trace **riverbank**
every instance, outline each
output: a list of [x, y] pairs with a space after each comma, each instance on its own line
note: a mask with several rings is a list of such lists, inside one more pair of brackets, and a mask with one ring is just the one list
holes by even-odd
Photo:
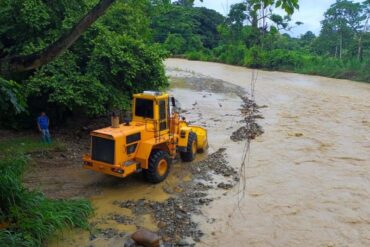
[[256, 69], [270, 71], [275, 71], [295, 73], [309, 75], [321, 76], [338, 79], [344, 79], [370, 83], [370, 73], [368, 69], [370, 66], [370, 61], [364, 61], [360, 62], [356, 59], [342, 60], [328, 57], [310, 56], [291, 51], [275, 50], [271, 53], [266, 51], [262, 54], [259, 53], [248, 56], [244, 54], [247, 51], [239, 51], [242, 53], [237, 56], [234, 56], [235, 59], [230, 60], [223, 57], [215, 57], [212, 53], [194, 52], [190, 52], [184, 55], [178, 55], [173, 58], [183, 58], [195, 61], [202, 61], [220, 63], [237, 66], [242, 66], [251, 69]]

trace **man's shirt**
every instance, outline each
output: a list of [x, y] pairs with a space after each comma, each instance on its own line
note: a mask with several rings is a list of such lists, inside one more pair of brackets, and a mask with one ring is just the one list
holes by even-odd
[[40, 116], [37, 118], [37, 122], [39, 125], [41, 129], [48, 129], [49, 121], [48, 117], [45, 114], [44, 116]]

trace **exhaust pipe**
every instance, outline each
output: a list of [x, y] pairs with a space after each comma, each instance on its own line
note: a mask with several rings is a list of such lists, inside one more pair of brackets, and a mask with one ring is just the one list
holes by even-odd
[[111, 127], [114, 128], [119, 128], [120, 121], [119, 120], [119, 116], [116, 115], [115, 112], [112, 112], [111, 119]]

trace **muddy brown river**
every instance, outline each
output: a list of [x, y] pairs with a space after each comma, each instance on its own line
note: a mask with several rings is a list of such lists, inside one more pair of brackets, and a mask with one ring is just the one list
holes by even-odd
[[[370, 84], [288, 73], [259, 71], [255, 87], [256, 103], [269, 106], [262, 110], [265, 119], [260, 122], [266, 132], [251, 144], [251, 149], [247, 164], [245, 198], [239, 202], [238, 187], [220, 200], [216, 200], [204, 210], [204, 214], [217, 220], [212, 224], [201, 224], [206, 234], [203, 240], [204, 246], [370, 246]], [[167, 67], [191, 72], [223, 80], [240, 86], [249, 90], [253, 71], [245, 68], [213, 63], [169, 59], [165, 62]], [[241, 155], [244, 145], [227, 142], [230, 165], [237, 167], [241, 164]], [[224, 145], [210, 141], [211, 146]]]
[[[242, 125], [239, 107], [242, 103], [236, 92], [250, 93], [252, 74], [257, 76], [254, 93], [257, 104], [268, 106], [260, 109], [264, 119], [257, 120], [266, 132], [252, 141], [242, 177], [245, 182], [245, 190], [239, 183], [231, 190], [209, 190], [213, 201], [201, 207], [201, 213], [192, 216], [204, 234], [196, 246], [370, 246], [370, 84], [288, 73], [259, 71], [221, 64], [173, 59], [168, 59], [165, 63], [172, 85], [170, 91], [181, 103], [188, 121], [207, 127], [209, 134], [210, 153], [225, 147], [228, 165], [239, 170], [246, 145], [244, 141], [234, 142], [230, 140], [230, 134]], [[187, 164], [177, 163], [167, 181], [159, 185], [149, 185], [134, 177], [123, 181], [83, 171], [83, 176], [91, 175], [95, 185], [102, 187], [102, 192], [91, 197], [96, 213], [92, 220], [95, 226], [123, 232], [131, 232], [140, 227], [158, 230], [157, 222], [148, 214], [133, 216], [129, 209], [116, 207], [115, 201], [144, 199], [161, 202], [172, 196], [168, 191], [176, 191], [179, 182], [192, 180], [192, 174], [182, 172], [182, 166]], [[97, 239], [92, 242], [87, 231], [65, 232], [62, 237], [50, 242], [49, 246], [117, 246], [119, 239]], [[132, 217], [134, 223], [121, 225], [109, 217], [114, 214]], [[219, 88], [217, 84], [202, 86], [202, 81], [223, 80], [226, 84]], [[214, 175], [214, 186], [224, 179]], [[184, 78], [196, 78], [190, 86]], [[206, 155], [197, 158], [203, 159]]]

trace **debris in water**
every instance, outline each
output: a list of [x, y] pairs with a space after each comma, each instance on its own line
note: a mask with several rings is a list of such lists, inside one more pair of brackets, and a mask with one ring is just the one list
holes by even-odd
[[264, 133], [264, 132], [261, 126], [255, 122], [256, 119], [260, 119], [264, 117], [260, 114], [258, 109], [261, 108], [252, 100], [245, 96], [241, 96], [239, 97], [243, 100], [243, 104], [241, 109], [240, 110], [245, 119], [240, 122], [244, 122], [246, 125], [239, 128], [238, 130], [234, 131], [230, 137], [230, 139], [234, 141], [235, 142], [241, 141], [249, 139], [249, 140], [254, 139], [258, 136]]
[[223, 182], [220, 183], [216, 186], [219, 188], [226, 189], [227, 190], [232, 188], [234, 186], [232, 184], [228, 184]]

